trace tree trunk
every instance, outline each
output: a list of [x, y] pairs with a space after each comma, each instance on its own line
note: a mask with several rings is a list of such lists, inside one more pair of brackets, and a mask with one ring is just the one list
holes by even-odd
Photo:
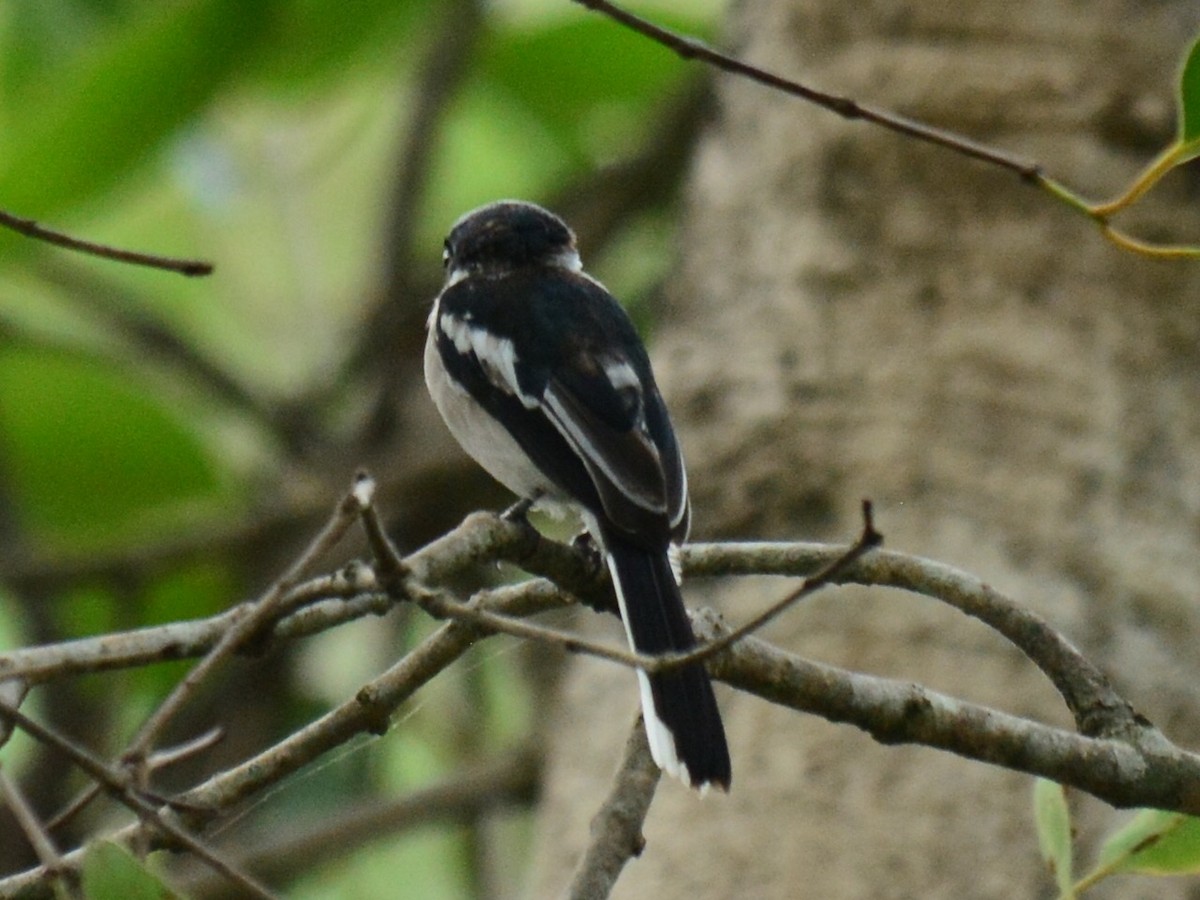
[[[1106, 670], [1139, 710], [1184, 746], [1200, 744], [1200, 553], [1200, 265], [1141, 260], [1106, 243], [1090, 223], [1000, 170], [820, 110], [742, 80], [721, 79], [716, 117], [700, 148], [690, 182], [679, 268], [652, 354], [689, 463], [696, 538], [854, 539], [859, 498], [872, 497], [888, 545], [964, 567], [1042, 613]], [[732, 793], [701, 798], [664, 780], [646, 825], [647, 848], [622, 876], [618, 897], [1006, 898], [1053, 895], [1038, 855], [1030, 807], [1032, 779], [924, 748], [879, 746], [863, 734], [718, 688], [729, 731], [734, 770]], [[893, 109], [1040, 161], [1049, 173], [1090, 196], [1114, 195], [1172, 135], [1176, 62], [1200, 21], [1195, 2], [972, 2], [926, 5], [752, 0], [737, 5], [727, 43], [742, 58], [820, 87]], [[929, 600], [885, 590], [829, 589], [788, 614], [764, 635], [792, 652], [859, 670], [891, 675], [1069, 728], [1071, 719], [1044, 678], [999, 636]], [[534, 887], [536, 897], [561, 893], [635, 714], [637, 693], [630, 673], [583, 662], [568, 677], [557, 716]], [[1154, 238], [1200, 241], [1195, 176], [1176, 175], [1119, 224]], [[685, 584], [690, 605], [716, 605], [736, 623], [784, 593], [782, 582]], [[1081, 868], [1119, 814], [1079, 797]], [[1124, 877], [1088, 897], [1183, 897], [1182, 883]]]

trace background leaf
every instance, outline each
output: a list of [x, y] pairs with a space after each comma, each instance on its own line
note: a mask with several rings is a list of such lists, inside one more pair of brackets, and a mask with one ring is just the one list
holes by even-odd
[[1190, 159], [1200, 155], [1200, 36], [1196, 37], [1187, 55], [1181, 72], [1179, 94], [1179, 141], [1183, 146], [1183, 159]]
[[90, 844], [85, 855], [83, 866], [83, 887], [86, 900], [167, 900], [180, 896], [164, 884], [125, 849], [111, 842], [102, 841]]
[[1040, 778], [1035, 781], [1033, 797], [1035, 818], [1041, 855], [1053, 873], [1062, 898], [1074, 897], [1072, 890], [1073, 878], [1071, 819], [1064, 788], [1060, 784]]
[[1200, 872], [1200, 818], [1154, 810], [1142, 810], [1122, 828], [1109, 837], [1101, 850], [1100, 865], [1108, 865], [1120, 860], [1115, 867], [1115, 871], [1136, 872], [1165, 875]]
[[41, 536], [94, 545], [145, 534], [171, 517], [193, 514], [197, 502], [217, 500], [221, 481], [200, 440], [167, 407], [102, 363], [65, 354], [47, 354], [32, 348], [13, 347], [0, 352], [0, 471], [8, 474], [22, 518]]
[[0, 205], [18, 214], [35, 217], [52, 216], [114, 186], [131, 167], [145, 159], [159, 144], [206, 105], [263, 32], [272, 14], [272, 2], [243, 3], [238, 0], [193, 0], [165, 5], [118, 26], [55, 72], [54, 77], [34, 83], [10, 100], [24, 115], [9, 119], [7, 132], [0, 140]]

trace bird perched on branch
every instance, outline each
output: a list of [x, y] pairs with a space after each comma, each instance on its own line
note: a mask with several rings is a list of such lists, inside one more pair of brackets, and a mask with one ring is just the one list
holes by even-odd
[[[686, 474], [678, 443], [642, 343], [625, 311], [600, 283], [583, 272], [573, 233], [560, 218], [532, 203], [504, 200], [467, 213], [453, 225], [444, 249], [445, 282], [429, 318], [424, 362], [426, 382], [437, 407], [460, 445], [495, 478], [519, 496], [542, 507], [576, 509], [605, 556], [630, 644], [637, 653], [651, 655], [691, 649], [696, 642], [682, 599], [672, 552], [688, 533], [690, 514]], [[730, 787], [731, 769], [724, 731], [708, 674], [699, 663], [650, 675], [638, 669], [644, 719], [654, 760], [662, 769], [697, 787]]]

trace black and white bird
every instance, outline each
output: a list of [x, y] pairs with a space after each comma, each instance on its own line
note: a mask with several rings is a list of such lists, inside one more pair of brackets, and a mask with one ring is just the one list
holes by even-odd
[[[630, 643], [636, 651], [649, 655], [689, 649], [696, 644], [672, 561], [673, 548], [687, 536], [690, 516], [686, 474], [680, 450], [645, 349], [625, 311], [600, 283], [583, 272], [573, 232], [556, 216], [535, 204], [503, 200], [465, 214], [452, 227], [444, 249], [445, 282], [429, 317], [424, 363], [426, 381], [437, 408], [460, 445], [504, 486], [541, 507], [575, 509], [605, 555]], [[731, 767], [725, 736], [710, 680], [701, 664], [653, 675], [637, 670], [646, 727], [654, 759], [661, 768], [696, 787], [730, 787]]]

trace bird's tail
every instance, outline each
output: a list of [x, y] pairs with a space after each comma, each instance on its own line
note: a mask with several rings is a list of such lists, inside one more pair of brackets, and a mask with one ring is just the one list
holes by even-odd
[[[637, 670], [645, 723], [653, 757], [660, 768], [700, 789], [712, 784], [728, 790], [731, 778], [731, 766], [723, 726], [709, 677], [702, 664], [693, 665], [653, 675]], [[666, 550], [654, 553], [605, 534], [603, 544], [629, 640], [635, 651], [647, 655], [692, 649], [696, 642]]]

